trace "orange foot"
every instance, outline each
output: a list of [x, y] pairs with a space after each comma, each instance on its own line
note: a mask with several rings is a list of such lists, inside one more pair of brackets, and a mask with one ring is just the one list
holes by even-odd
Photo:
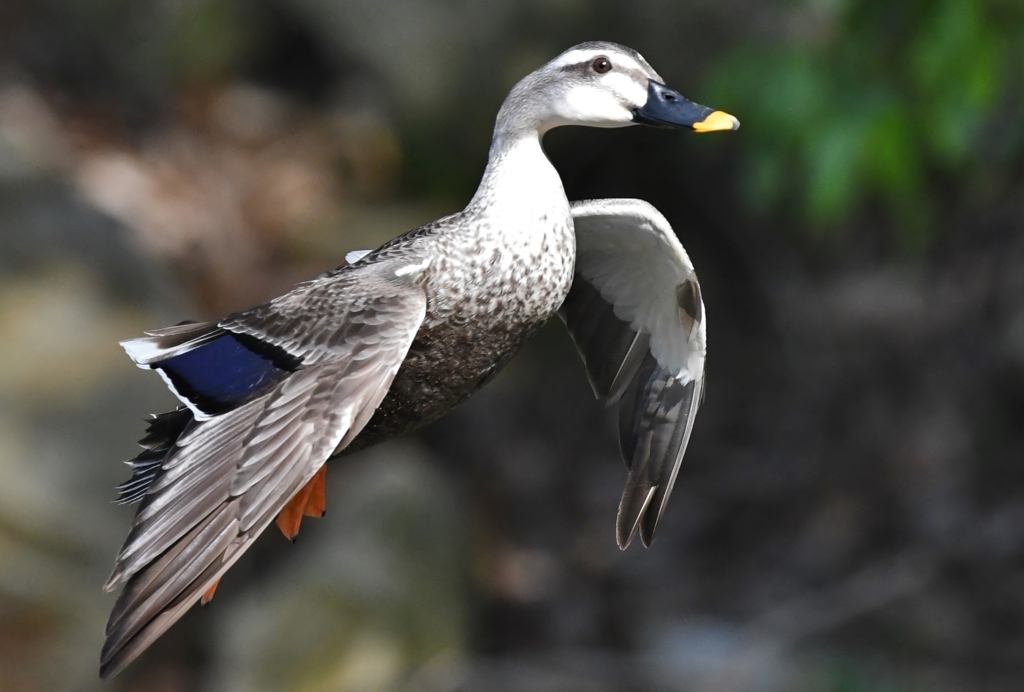
[[276, 521], [277, 525], [287, 539], [293, 541], [298, 534], [303, 516], [309, 516], [318, 518], [324, 516], [326, 503], [325, 492], [325, 482], [326, 466], [324, 464], [308, 483], [299, 490], [284, 507], [278, 516]]
[[206, 605], [214, 596], [220, 581], [219, 578], [203, 595], [201, 599], [201, 605]]

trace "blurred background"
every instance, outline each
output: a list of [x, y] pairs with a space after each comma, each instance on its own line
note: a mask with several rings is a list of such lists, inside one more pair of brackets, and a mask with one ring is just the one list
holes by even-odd
[[[1018, 0], [635, 0], [629, 3], [576, 0], [1, 0], [0, 5], [0, 690], [611, 691], [669, 692], [1018, 690], [1024, 688], [1024, 9]], [[737, 134], [700, 136], [646, 129], [554, 131], [545, 142], [572, 198], [641, 196], [670, 218], [697, 266], [710, 319], [709, 388], [671, 504], [654, 547], [617, 551], [612, 528], [624, 478], [611, 413], [594, 401], [581, 364], [561, 325], [553, 322], [493, 384], [431, 428], [330, 466], [327, 517], [306, 523], [295, 546], [271, 529], [227, 576], [210, 606], [196, 608], [125, 672], [105, 687], [96, 678], [103, 627], [115, 597], [100, 590], [134, 511], [111, 503], [148, 415], [176, 405], [159, 380], [134, 368], [115, 342], [185, 318], [210, 319], [260, 302], [418, 224], [462, 208], [483, 170], [495, 113], [514, 81], [576, 42], [615, 40], [640, 50], [672, 86], [743, 121]]]

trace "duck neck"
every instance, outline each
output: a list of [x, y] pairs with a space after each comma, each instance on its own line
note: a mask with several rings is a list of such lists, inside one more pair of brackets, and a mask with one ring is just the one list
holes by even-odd
[[512, 129], [499, 126], [494, 135], [487, 165], [480, 184], [468, 208], [473, 208], [484, 214], [529, 221], [525, 216], [539, 218], [562, 209], [568, 210], [568, 205], [560, 177], [543, 150], [541, 143], [542, 134], [538, 128], [530, 127]]

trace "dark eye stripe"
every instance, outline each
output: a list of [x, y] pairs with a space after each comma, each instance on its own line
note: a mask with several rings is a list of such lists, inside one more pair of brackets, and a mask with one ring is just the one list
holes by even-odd
[[583, 74], [590, 72], [590, 61], [587, 61], [579, 63], [563, 65], [560, 69], [561, 72], [571, 72]]

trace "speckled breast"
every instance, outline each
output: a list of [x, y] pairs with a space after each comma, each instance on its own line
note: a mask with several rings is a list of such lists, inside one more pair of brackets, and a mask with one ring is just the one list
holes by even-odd
[[438, 238], [433, 259], [423, 284], [428, 298], [427, 315], [387, 395], [368, 425], [344, 452], [355, 451], [436, 420], [493, 378], [561, 305], [571, 286], [575, 259], [575, 238], [569, 213], [548, 226], [549, 230], [539, 238], [516, 238], [506, 242], [488, 241], [486, 237], [474, 237], [472, 243], [458, 237]]

